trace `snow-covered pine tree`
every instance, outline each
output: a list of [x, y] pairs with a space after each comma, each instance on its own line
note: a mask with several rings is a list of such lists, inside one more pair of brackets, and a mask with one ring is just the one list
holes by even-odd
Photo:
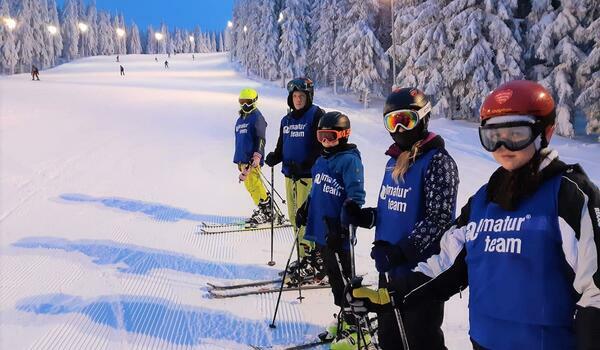
[[584, 111], [587, 120], [586, 127], [586, 133], [591, 134], [598, 134], [598, 139], [600, 142], [600, 13], [600, 6], [588, 7], [589, 11], [586, 14], [588, 18], [583, 19], [590, 24], [586, 28], [578, 33], [578, 41], [583, 43], [586, 52], [589, 52], [578, 68], [577, 75], [581, 80], [581, 91], [576, 100], [576, 106]]
[[444, 115], [462, 119], [477, 119], [483, 98], [493, 89], [502, 83], [510, 80], [523, 78], [524, 74], [521, 67], [521, 43], [517, 40], [513, 31], [507, 24], [511, 16], [511, 12], [516, 5], [513, 0], [490, 0], [483, 2], [475, 0], [453, 0], [444, 8], [443, 12], [447, 19], [446, 27], [448, 35], [448, 41], [453, 49], [447, 53], [447, 59], [444, 59], [444, 70], [442, 74], [447, 90], [450, 108], [441, 111]]
[[128, 43], [128, 53], [131, 54], [141, 54], [142, 52], [142, 48], [139, 30], [135, 22], [132, 22], [129, 32], [130, 33], [127, 37]]
[[87, 56], [94, 56], [98, 54], [98, 18], [96, 4], [96, 0], [91, 0], [88, 5], [85, 17], [85, 21], [88, 25], [88, 30], [84, 35], [86, 40], [82, 40], [83, 45], [80, 51], [84, 53]]
[[20, 72], [24, 72], [29, 71], [34, 59], [36, 51], [34, 47], [36, 44], [34, 40], [33, 31], [31, 24], [31, 14], [32, 8], [30, 0], [27, 0], [22, 2], [17, 15], [17, 23], [19, 23], [16, 29], [17, 47], [18, 51], [19, 63], [18, 62]]
[[114, 30], [111, 24], [110, 14], [104, 11], [100, 11], [98, 18], [98, 30], [97, 34], [98, 44], [98, 55], [113, 55], [115, 52], [114, 34]]
[[61, 27], [63, 43], [63, 57], [68, 61], [78, 57], [79, 53], [79, 36], [80, 34], [78, 24], [79, 23], [77, 6], [75, 0], [65, 0], [61, 20]]
[[283, 84], [287, 80], [294, 77], [304, 76], [307, 62], [306, 60], [308, 44], [308, 32], [306, 24], [306, 20], [308, 13], [308, 7], [306, 2], [302, 0], [285, 0], [284, 6], [282, 11], [283, 19], [281, 26], [281, 34], [279, 47], [281, 54], [279, 62], [280, 71]]
[[144, 51], [148, 54], [156, 54], [157, 52], [155, 34], [155, 32], [152, 26], [148, 26], [146, 32], [147, 36], [146, 43], [146, 51]]
[[396, 64], [398, 69], [395, 81], [399, 87], [416, 87], [421, 89], [431, 98], [433, 105], [433, 113], [438, 114], [440, 110], [448, 110], [450, 93], [445, 88], [443, 73], [445, 63], [444, 59], [451, 47], [449, 45], [446, 33], [446, 16], [443, 9], [447, 1], [443, 0], [426, 1], [418, 3], [413, 0], [400, 2], [401, 10], [397, 8], [393, 11], [397, 14], [394, 21], [395, 46], [387, 51], [392, 58], [395, 52]]
[[48, 0], [48, 24], [53, 26], [57, 29], [56, 33], [50, 36], [49, 42], [49, 46], [52, 46], [52, 50], [49, 51], [52, 52], [51, 66], [57, 64], [57, 59], [62, 56], [63, 48], [63, 44], [62, 33], [60, 29], [61, 25], [59, 19], [57, 6], [55, 0]]
[[350, 0], [350, 6], [347, 15], [352, 23], [349, 31], [342, 34], [339, 40], [343, 40], [347, 53], [345, 58], [350, 65], [350, 69], [346, 87], [358, 93], [366, 109], [368, 106], [369, 98], [369, 94], [373, 93], [380, 96], [383, 94], [383, 86], [385, 83], [389, 66], [389, 59], [375, 35], [373, 28], [374, 22], [374, 15], [378, 12], [377, 8], [378, 4], [373, 0]]
[[351, 67], [346, 57], [346, 53], [345, 40], [342, 40], [342, 34], [349, 31], [353, 24], [346, 15], [348, 13], [350, 6], [349, 0], [337, 0], [335, 6], [336, 12], [335, 19], [336, 17], [335, 28], [337, 34], [333, 48], [333, 63], [330, 75], [333, 77], [333, 91], [336, 95], [338, 91], [338, 82], [344, 83], [345, 78], [349, 76]]
[[276, 0], [261, 0], [258, 4], [259, 17], [261, 25], [257, 29], [258, 40], [256, 44], [257, 48], [260, 53], [257, 56], [259, 61], [258, 64], [260, 68], [260, 76], [266, 79], [273, 80], [277, 79], [279, 75], [279, 63], [280, 54], [278, 44], [279, 33], [278, 12], [278, 5]]
[[338, 15], [336, 5], [338, 0], [322, 0], [314, 10], [312, 17], [316, 21], [315, 31], [312, 37], [313, 38], [311, 46], [310, 55], [308, 56], [309, 64], [312, 68], [313, 73], [312, 77], [315, 82], [324, 86], [333, 81], [334, 57], [333, 47], [334, 48], [337, 36]]
[[125, 30], [125, 26], [124, 19], [122, 14], [116, 14], [113, 18], [113, 36], [115, 48], [114, 53], [120, 55], [127, 53], [126, 42], [126, 32], [120, 37], [118, 29]]
[[166, 54], [167, 52], [167, 41], [169, 41], [169, 33], [167, 25], [165, 23], [161, 23], [161, 26], [159, 31], [162, 35], [163, 36], [161, 40], [157, 40], [157, 53], [162, 54]]
[[210, 34], [210, 50], [211, 52], [215, 52], [217, 51], [217, 47], [215, 34], [216, 33], [212, 32]]
[[[18, 54], [14, 32], [3, 25], [0, 29], [0, 66], [1, 70], [0, 73], [4, 73], [13, 74], [18, 61]], [[0, 0], [0, 17], [11, 17], [9, 5], [7, 0]]]
[[201, 51], [202, 41], [202, 32], [199, 26], [196, 26], [194, 30], [194, 38], [195, 38], [192, 52], [199, 53], [203, 51]]
[[219, 31], [218, 42], [218, 51], [221, 52], [225, 52], [225, 44], [222, 30], [220, 33]]
[[535, 58], [543, 62], [544, 66], [536, 65], [532, 71], [532, 75], [550, 90], [556, 99], [557, 108], [556, 127], [557, 134], [572, 138], [576, 134], [573, 125], [573, 118], [576, 113], [575, 102], [580, 85], [576, 76], [579, 64], [585, 60], [586, 54], [578, 45], [575, 38], [577, 33], [585, 30], [582, 21], [585, 17], [585, 11], [594, 12], [592, 6], [598, 6], [584, 1], [565, 0], [561, 1], [560, 7], [556, 9], [552, 6], [552, 2], [538, 0], [541, 16], [547, 19], [537, 42], [528, 42], [535, 47]]

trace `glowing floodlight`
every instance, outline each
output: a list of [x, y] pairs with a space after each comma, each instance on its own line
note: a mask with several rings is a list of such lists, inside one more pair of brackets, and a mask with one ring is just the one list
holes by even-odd
[[246, 33], [248, 29], [247, 26], [244, 26], [243, 29], [244, 33]]
[[194, 36], [189, 36], [189, 41], [193, 43], [195, 40]]
[[88, 28], [88, 25], [82, 22], [79, 22], [78, 25], [79, 30], [83, 33], [87, 32]]
[[155, 35], [154, 35], [156, 40], [159, 41], [163, 39], [163, 34], [161, 33], [155, 33]]
[[12, 31], [12, 30], [16, 28], [17, 22], [13, 18], [7, 17], [3, 19], [3, 21], [5, 25], [8, 29]]
[[120, 28], [116, 28], [116, 33], [118, 37], [122, 37], [125, 36], [125, 32], [126, 33], [124, 29]]
[[233, 22], [232, 21], [228, 21], [227, 24], [228, 28], [232, 28], [233, 26]]
[[55, 35], [58, 31], [57, 27], [52, 25], [48, 25], [47, 28], [48, 31], [51, 35]]
[[284, 18], [284, 16], [282, 12], [280, 12], [279, 15], [277, 22], [279, 23], [283, 22]]

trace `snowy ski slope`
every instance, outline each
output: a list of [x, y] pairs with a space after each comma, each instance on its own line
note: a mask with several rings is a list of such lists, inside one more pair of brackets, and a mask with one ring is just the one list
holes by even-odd
[[[31, 82], [27, 74], [0, 78], [0, 349], [248, 349], [252, 346], [275, 349], [313, 339], [331, 319], [335, 310], [328, 290], [304, 291], [305, 300], [300, 304], [292, 291], [284, 294], [275, 331], [268, 327], [275, 307], [276, 293], [220, 300], [207, 298], [206, 282], [223, 284], [274, 278], [287, 260], [293, 236], [291, 229], [279, 229], [275, 236], [275, 267], [269, 267], [269, 231], [220, 235], [198, 235], [198, 226], [204, 221], [228, 221], [250, 214], [253, 203], [237, 179], [237, 171], [232, 163], [233, 129], [237, 107], [237, 94], [242, 87], [254, 87], [260, 92], [259, 105], [269, 124], [266, 150], [274, 149], [279, 120], [286, 110], [286, 91], [277, 84], [251, 80], [238, 73], [223, 54], [197, 54], [194, 62], [189, 54], [170, 57], [170, 70], [163, 67], [164, 58], [144, 55], [120, 56], [127, 76], [119, 77], [119, 64], [111, 57], [85, 58], [41, 73], [41, 82]], [[366, 111], [349, 97], [332, 95], [328, 89], [317, 90], [315, 102], [327, 110], [343, 110], [350, 116], [353, 127], [352, 141], [360, 147], [365, 165], [367, 205], [375, 205], [390, 138], [380, 123], [381, 101]], [[475, 124], [435, 119], [430, 128], [443, 136], [460, 169], [459, 207], [485, 182], [496, 166], [489, 154], [480, 147]], [[444, 328], [449, 349], [468, 349], [467, 292], [447, 303]], [[552, 141], [566, 162], [580, 162], [594, 181], [600, 184], [600, 146], [557, 137]], [[357, 269], [373, 282], [377, 277], [369, 253], [373, 232], [358, 230]], [[282, 192], [283, 178], [276, 167], [276, 184]], [[269, 178], [269, 168], [262, 169]]]

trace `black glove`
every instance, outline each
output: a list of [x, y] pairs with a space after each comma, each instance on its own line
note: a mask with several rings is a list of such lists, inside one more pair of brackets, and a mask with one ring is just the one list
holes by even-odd
[[406, 262], [406, 259], [400, 247], [392, 244], [386, 241], [378, 240], [373, 243], [373, 247], [371, 251], [371, 258], [375, 260], [376, 268], [379, 272], [386, 272], [390, 271], [394, 267], [400, 265]]
[[360, 222], [361, 209], [359, 205], [355, 201], [351, 199], [347, 199], [343, 204], [340, 216], [341, 225], [348, 230], [350, 224], [357, 227]]
[[323, 218], [325, 224], [326, 230], [326, 242], [328, 248], [334, 251], [342, 251], [344, 244], [347, 240], [348, 236], [348, 231], [342, 228], [338, 219], [327, 217]]
[[265, 160], [265, 164], [266, 164], [271, 167], [273, 167], [279, 163], [281, 162], [281, 155], [278, 154], [274, 152], [270, 152], [266, 157]]
[[310, 201], [310, 197], [307, 197], [307, 198], [303, 204], [297, 209], [295, 217], [295, 221], [296, 227], [300, 228], [302, 226], [306, 226], [308, 218], [308, 212]]
[[386, 288], [380, 288], [376, 290], [365, 287], [362, 286], [362, 277], [355, 277], [348, 285], [345, 294], [346, 299], [348, 303], [347, 311], [359, 314], [365, 314], [369, 312], [383, 312], [392, 309], [390, 296]]

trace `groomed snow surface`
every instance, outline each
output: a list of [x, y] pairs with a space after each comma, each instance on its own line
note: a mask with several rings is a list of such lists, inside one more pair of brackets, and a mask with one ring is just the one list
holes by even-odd
[[[265, 265], [270, 258], [270, 232], [264, 231], [217, 235], [200, 235], [198, 226], [204, 221], [225, 221], [251, 214], [253, 206], [231, 163], [238, 91], [247, 86], [259, 90], [259, 106], [269, 124], [266, 150], [274, 149], [280, 117], [285, 114], [287, 92], [276, 83], [251, 80], [236, 71], [225, 54], [196, 54], [194, 62], [189, 54], [169, 57], [169, 70], [164, 68], [165, 57], [146, 55], [120, 56], [127, 75], [121, 78], [115, 57], [94, 57], [75, 61], [41, 73], [41, 81], [32, 82], [27, 74], [0, 78], [0, 349], [247, 349], [253, 346], [276, 349], [314, 339], [336, 312], [329, 290], [304, 291], [305, 301], [299, 303], [294, 292], [284, 293], [274, 330], [269, 328], [278, 295], [268, 294], [227, 299], [209, 299], [206, 282], [225, 284], [271, 278], [285, 265], [293, 237], [292, 230], [280, 229], [275, 233], [275, 267]], [[347, 111], [353, 126], [352, 140], [362, 152], [366, 175], [367, 205], [375, 205], [386, 158], [383, 154], [391, 141], [380, 120], [381, 100], [365, 111], [351, 96], [334, 96], [329, 89], [317, 89], [315, 102], [327, 110]], [[457, 160], [460, 173], [459, 208], [488, 178], [497, 165], [480, 146], [475, 124], [442, 120], [431, 121], [431, 129], [442, 135], [452, 156]], [[446, 303], [444, 330], [449, 349], [469, 349], [467, 311], [468, 291]], [[596, 184], [600, 183], [600, 146], [556, 137], [552, 140], [564, 161], [581, 163]], [[358, 230], [357, 270], [374, 284], [377, 275], [369, 255], [373, 232]], [[276, 167], [276, 187], [283, 195], [283, 177]], [[262, 170], [270, 178], [269, 167]]]

